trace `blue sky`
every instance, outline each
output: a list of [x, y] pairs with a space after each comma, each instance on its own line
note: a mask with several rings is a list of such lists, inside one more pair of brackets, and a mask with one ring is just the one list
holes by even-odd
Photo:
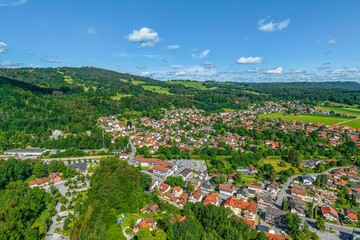
[[0, 0], [0, 67], [28, 67], [93, 66], [152, 77], [158, 79], [183, 79], [254, 82], [259, 81], [332, 81], [344, 80], [360, 81], [360, 0], [311, 0], [297, 1], [293, 0], [257, 1], [184, 0], [180, 1], [158, 0], [105, 1], [95, 0], [58, 1], [52, 0]]

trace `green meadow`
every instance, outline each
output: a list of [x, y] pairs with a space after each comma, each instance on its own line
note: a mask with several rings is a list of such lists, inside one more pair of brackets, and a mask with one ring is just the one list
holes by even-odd
[[326, 125], [331, 125], [343, 122], [351, 119], [344, 117], [331, 116], [318, 114], [297, 114], [299, 115], [292, 114], [276, 113], [272, 113], [270, 114], [261, 114], [260, 116], [264, 117], [265, 118], [279, 118], [283, 120], [289, 120], [289, 121], [293, 120], [307, 122], [318, 123], [320, 122], [325, 124]]
[[170, 95], [171, 94], [168, 90], [167, 88], [164, 88], [160, 86], [144, 85], [142, 85], [143, 89], [149, 91], [155, 92], [157, 93]]

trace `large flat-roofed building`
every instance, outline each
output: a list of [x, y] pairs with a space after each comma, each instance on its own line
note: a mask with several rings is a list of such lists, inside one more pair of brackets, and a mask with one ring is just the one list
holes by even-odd
[[34, 148], [30, 148], [28, 149], [11, 149], [4, 151], [4, 154], [8, 155], [17, 156], [40, 156], [49, 150], [45, 149], [40, 149]]

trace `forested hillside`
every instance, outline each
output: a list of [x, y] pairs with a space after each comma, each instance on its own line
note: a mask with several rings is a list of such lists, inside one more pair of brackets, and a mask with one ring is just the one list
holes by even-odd
[[[352, 104], [360, 104], [360, 85], [356, 83], [345, 82], [323, 83], [254, 83], [206, 82], [202, 83], [189, 81], [165, 82], [143, 77], [90, 67], [78, 68], [38, 68], [0, 69], [0, 150], [11, 148], [23, 148], [27, 146], [53, 148], [67, 148], [75, 146], [82, 149], [102, 148], [102, 134], [96, 126], [96, 121], [99, 116], [119, 114], [136, 111], [145, 116], [156, 116], [160, 108], [168, 108], [172, 106], [183, 108], [194, 107], [208, 111], [223, 111], [223, 109], [246, 109], [250, 103], [258, 103], [271, 100], [296, 100], [312, 104], [324, 101]], [[66, 137], [55, 140], [50, 140], [51, 130], [61, 129]], [[110, 141], [110, 137], [106, 135], [106, 146]]]

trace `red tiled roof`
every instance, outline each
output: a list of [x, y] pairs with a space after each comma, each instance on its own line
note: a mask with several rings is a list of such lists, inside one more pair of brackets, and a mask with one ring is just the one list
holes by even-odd
[[265, 234], [268, 238], [270, 240], [286, 240], [286, 238], [282, 236], [277, 235], [269, 233], [270, 232], [266, 232]]
[[323, 215], [326, 214], [330, 214], [334, 216], [338, 217], [338, 214], [336, 210], [329, 206], [322, 206], [321, 209], [321, 211]]
[[203, 203], [205, 205], [211, 204], [215, 205], [217, 202], [219, 198], [219, 194], [215, 193], [209, 193], [206, 197]]
[[255, 221], [244, 218], [242, 217], [238, 217], [245, 222], [247, 224], [248, 224], [249, 227], [253, 229], [255, 225]]
[[247, 210], [253, 212], [251, 213], [256, 213], [256, 211], [257, 207], [255, 202], [253, 201], [246, 202], [241, 200], [236, 199], [234, 196], [232, 196], [226, 200], [225, 205], [226, 206], [231, 206], [233, 208], [238, 208], [246, 211]]
[[220, 190], [232, 193], [234, 191], [234, 187], [230, 185], [226, 184], [220, 184], [219, 186], [219, 190]]
[[304, 190], [299, 189], [295, 188], [291, 188], [291, 193], [298, 194], [296, 195], [306, 196], [306, 191]]

